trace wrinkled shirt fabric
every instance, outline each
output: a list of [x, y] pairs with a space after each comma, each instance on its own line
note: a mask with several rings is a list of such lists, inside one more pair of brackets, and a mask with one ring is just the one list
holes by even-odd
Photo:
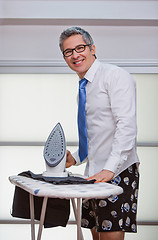
[[[111, 64], [103, 64], [96, 59], [84, 77], [88, 80], [86, 87], [86, 116], [87, 126], [88, 148], [88, 157], [83, 161], [86, 162], [85, 176], [91, 176], [99, 172], [104, 169], [114, 172], [116, 176], [134, 163], [140, 163], [136, 151], [136, 137], [137, 133], [136, 114], [136, 85], [132, 76], [126, 71], [124, 69]], [[77, 151], [72, 154], [76, 161], [76, 165], [81, 164], [78, 153]]]

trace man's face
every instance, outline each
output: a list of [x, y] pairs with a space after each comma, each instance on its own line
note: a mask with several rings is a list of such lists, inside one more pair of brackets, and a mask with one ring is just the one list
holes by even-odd
[[[93, 63], [95, 59], [94, 55], [95, 53], [95, 47], [96, 46], [92, 45], [90, 50], [89, 46], [86, 46], [84, 51], [80, 53], [78, 53], [74, 50], [72, 55], [68, 57], [64, 57], [65, 60], [69, 67], [78, 74], [81, 80]], [[79, 35], [73, 35], [66, 39], [63, 43], [63, 47], [64, 51], [67, 49], [73, 49], [77, 46], [82, 44], [85, 45], [86, 45], [81, 35], [77, 34]]]

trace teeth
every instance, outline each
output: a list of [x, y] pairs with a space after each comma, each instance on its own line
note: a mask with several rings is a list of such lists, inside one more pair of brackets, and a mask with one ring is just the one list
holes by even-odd
[[79, 64], [83, 61], [77, 61], [79, 62], [75, 62], [75, 64]]

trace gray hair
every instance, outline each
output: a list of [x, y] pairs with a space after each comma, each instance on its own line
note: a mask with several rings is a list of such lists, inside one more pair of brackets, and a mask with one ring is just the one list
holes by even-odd
[[86, 31], [83, 29], [79, 27], [71, 27], [67, 29], [62, 32], [59, 39], [59, 46], [61, 51], [63, 52], [64, 48], [63, 50], [63, 44], [64, 40], [65, 40], [71, 36], [74, 35], [78, 35], [78, 34], [82, 35], [83, 39], [85, 43], [90, 45], [90, 50], [91, 48], [91, 47], [93, 44], [94, 43], [92, 38], [90, 34]]

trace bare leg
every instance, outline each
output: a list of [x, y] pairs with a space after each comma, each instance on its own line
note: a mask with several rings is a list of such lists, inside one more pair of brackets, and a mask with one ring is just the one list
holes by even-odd
[[113, 232], [100, 232], [100, 239], [98, 240], [124, 240], [124, 232], [122, 231], [115, 231]]
[[97, 233], [95, 228], [94, 227], [92, 230], [91, 228], [92, 237], [93, 235], [93, 240], [100, 240], [99, 235], [98, 231]]

